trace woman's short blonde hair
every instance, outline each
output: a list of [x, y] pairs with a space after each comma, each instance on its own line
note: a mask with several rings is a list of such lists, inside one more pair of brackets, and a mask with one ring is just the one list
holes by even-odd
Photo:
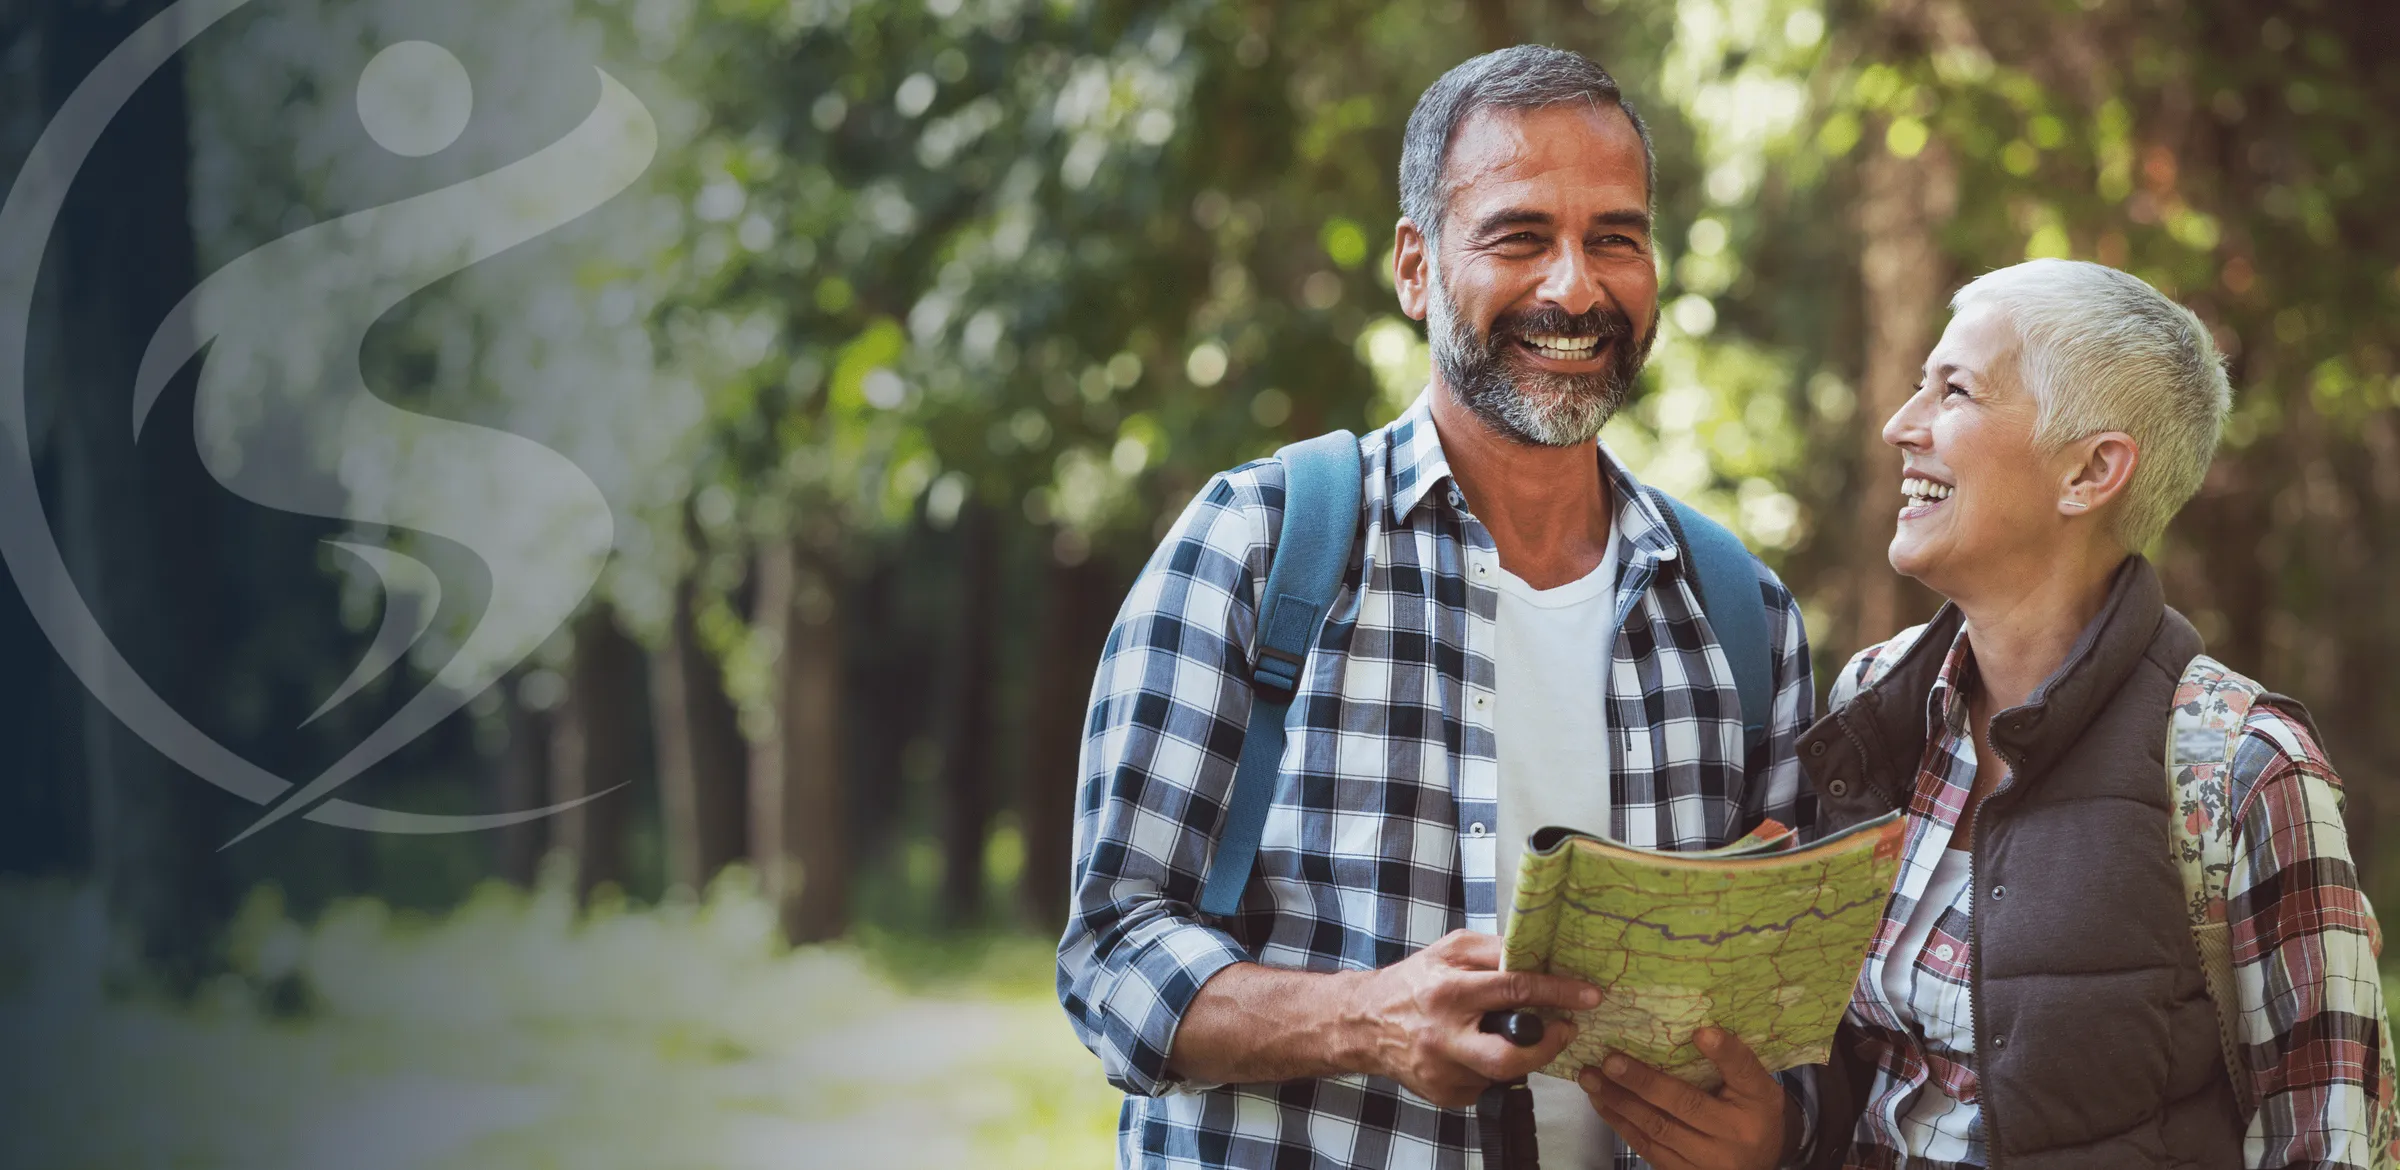
[[2097, 263], [2039, 258], [1985, 274], [1960, 289], [1950, 301], [1954, 313], [1987, 304], [2004, 313], [2020, 337], [2019, 376], [2040, 405], [2034, 437], [2037, 448], [2050, 453], [2077, 439], [2111, 429], [2131, 436], [2139, 451], [2135, 475], [2121, 498], [2113, 530], [2126, 549], [2139, 551], [2157, 537], [2199, 487], [2212, 458], [2231, 404], [2231, 390], [2214, 337], [2197, 316], [2133, 275]]

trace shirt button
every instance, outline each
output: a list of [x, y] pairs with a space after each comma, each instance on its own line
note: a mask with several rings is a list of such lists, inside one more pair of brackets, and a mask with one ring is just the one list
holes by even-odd
[[1478, 579], [1488, 579], [1490, 575], [1490, 569], [1487, 563], [1477, 561], [1472, 564], [1472, 574]]
[[1487, 710], [1490, 703], [1490, 697], [1486, 694], [1478, 693], [1472, 698], [1472, 706], [1479, 711]]
[[1955, 949], [1951, 944], [1943, 943], [1936, 947], [1934, 953], [1937, 960], [1944, 962], [1950, 961], [1955, 956]]
[[1470, 836], [1477, 837], [1482, 837], [1486, 835], [1486, 825], [1482, 822], [1474, 822], [1470, 827], [1469, 832]]

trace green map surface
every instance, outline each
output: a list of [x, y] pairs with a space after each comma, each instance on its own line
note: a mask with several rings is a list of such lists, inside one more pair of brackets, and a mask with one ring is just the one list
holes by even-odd
[[[1507, 969], [1568, 974], [1599, 986], [1605, 995], [1599, 1007], [1574, 1014], [1580, 1034], [1544, 1073], [1569, 1078], [1617, 1050], [1710, 1091], [1722, 1084], [1718, 1070], [1691, 1042], [1696, 1029], [1711, 1024], [1741, 1036], [1770, 1071], [1824, 1061], [1898, 871], [1902, 825], [1894, 813], [1801, 850], [1769, 853], [1686, 855], [1637, 850], [1581, 834], [1523, 853], [1505, 945]], [[1537, 847], [1556, 831], [1535, 835]]]

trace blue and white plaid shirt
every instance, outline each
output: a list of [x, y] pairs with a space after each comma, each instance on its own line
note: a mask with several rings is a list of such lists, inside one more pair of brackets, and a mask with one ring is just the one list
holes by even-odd
[[[1255, 616], [1285, 498], [1281, 464], [1259, 460], [1214, 477], [1178, 520], [1135, 584], [1112, 628], [1095, 680], [1082, 756], [1070, 921], [1060, 944], [1058, 991], [1075, 1029], [1128, 1097], [1120, 1117], [1121, 1166], [1477, 1167], [1499, 1126], [1487, 1107], [1445, 1111], [1386, 1079], [1358, 1075], [1257, 1085], [1205, 1085], [1177, 1079], [1166, 1067], [1177, 1026], [1202, 983], [1233, 962], [1328, 972], [1386, 967], [1460, 927], [1494, 932], [1497, 765], [1493, 717], [1497, 550], [1452, 479], [1425, 397], [1402, 417], [1362, 438], [1364, 527], [1352, 564], [1306, 664], [1255, 871], [1236, 916], [1207, 922], [1195, 907], [1227, 802], [1248, 716]], [[1770, 611], [1776, 696], [1761, 758], [1747, 762], [1735, 677], [1682, 572], [1673, 533], [1631, 476], [1601, 449], [1597, 453], [1614, 492], [1620, 622], [1607, 681], [1611, 836], [1637, 846], [1690, 850], [1723, 845], [1766, 816], [1807, 830], [1816, 816], [1793, 746], [1814, 713], [1803, 621], [1789, 593], [1762, 564], [1758, 582]]]

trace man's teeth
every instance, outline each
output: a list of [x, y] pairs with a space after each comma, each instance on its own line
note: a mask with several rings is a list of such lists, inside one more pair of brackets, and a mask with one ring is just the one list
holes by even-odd
[[1912, 501], [1919, 504], [1946, 499], [1952, 495], [1955, 489], [1951, 486], [1938, 483], [1930, 480], [1912, 477], [1904, 479], [1902, 488], [1904, 495]]
[[1522, 340], [1545, 356], [1562, 360], [1579, 360], [1591, 358], [1596, 350], [1599, 340], [1595, 337], [1570, 337], [1546, 335], [1523, 335]]

